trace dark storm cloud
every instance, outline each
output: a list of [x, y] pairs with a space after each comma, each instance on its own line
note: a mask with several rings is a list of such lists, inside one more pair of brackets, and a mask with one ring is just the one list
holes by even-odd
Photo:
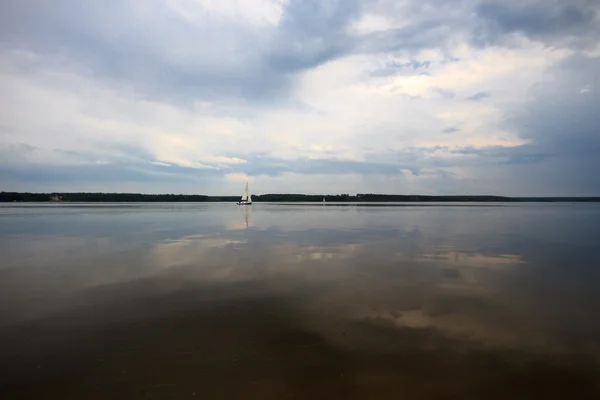
[[517, 33], [548, 43], [557, 43], [567, 41], [572, 45], [583, 47], [594, 45], [596, 40], [600, 37], [600, 30], [595, 19], [599, 6], [597, 2], [586, 0], [572, 0], [568, 1], [556, 0], [545, 1], [533, 0], [517, 2], [483, 1], [476, 5], [474, 9], [479, 25], [475, 32], [478, 40], [490, 43], [495, 43], [503, 41], [503, 37], [508, 34]]
[[581, 182], [580, 189], [600, 193], [600, 180], [597, 175], [600, 170], [600, 119], [600, 59], [587, 57], [582, 55], [575, 55], [554, 68], [552, 81], [541, 85], [534, 91], [535, 99], [527, 108], [515, 110], [511, 121], [519, 130], [522, 137], [530, 139], [534, 148], [540, 152], [554, 156], [547, 164], [549, 174], [553, 173], [557, 175], [556, 183], [558, 186], [568, 180]]
[[537, 146], [528, 144], [513, 147], [497, 146], [493, 146], [478, 148], [470, 146], [452, 150], [453, 153], [480, 157], [481, 162], [500, 164], [520, 164], [535, 163], [555, 155], [550, 153], [545, 152]]
[[254, 160], [243, 170], [253, 174], [277, 175], [282, 173], [289, 172], [300, 174], [326, 174], [331, 175], [352, 173], [363, 174], [396, 174], [401, 171], [402, 167], [398, 165], [393, 164], [369, 162], [329, 159], [316, 159], [300, 158], [295, 160], [289, 161], [273, 159], [265, 159], [264, 157], [259, 160]]
[[16, 169], [0, 166], [0, 178], [6, 181], [21, 181], [31, 183], [60, 185], [64, 183], [88, 184], [99, 183], [107, 184], [113, 182], [133, 182], [150, 183], [155, 182], [159, 179], [171, 182], [189, 182], [196, 179], [221, 176], [222, 172], [210, 169], [202, 169], [184, 168], [175, 166], [165, 167], [144, 163], [121, 163], [117, 164], [95, 164], [72, 166], [64, 166], [30, 165]]
[[550, 72], [550, 79], [540, 82], [535, 88], [533, 92], [535, 99], [527, 108], [514, 110], [513, 121], [523, 127], [522, 132], [524, 137], [543, 141], [547, 143], [558, 143], [565, 139], [587, 139], [591, 141], [600, 141], [600, 113], [597, 112], [600, 99], [600, 58], [594, 58], [579, 54], [575, 54], [554, 67]]
[[490, 97], [491, 95], [487, 92], [478, 92], [466, 98], [466, 100], [473, 101], [479, 101]]
[[64, 161], [74, 161], [78, 163], [101, 163], [120, 164], [143, 163], [147, 160], [153, 160], [155, 157], [141, 146], [137, 146], [120, 143], [109, 143], [98, 141], [94, 146], [94, 150], [76, 150], [61, 148], [53, 148], [47, 149], [22, 143], [12, 144], [0, 147], [0, 156], [3, 160], [18, 163], [27, 164], [28, 157], [36, 158], [43, 163], [42, 159], [49, 157], [60, 159]]
[[501, 32], [521, 32], [533, 36], [552, 36], [559, 34], [572, 33], [576, 34], [585, 32], [593, 21], [597, 5], [593, 6], [590, 1], [581, 1], [559, 2], [555, 1], [519, 2], [495, 2], [483, 2], [475, 8], [476, 13], [481, 17], [494, 23]]
[[356, 0], [345, 1], [293, 0], [287, 7], [283, 18], [277, 30], [275, 44], [268, 54], [267, 61], [274, 71], [281, 73], [290, 73], [312, 68], [348, 53], [354, 45], [344, 30], [348, 22], [357, 17], [360, 10]]
[[[552, 68], [549, 74], [550, 78], [539, 83], [533, 91], [533, 100], [525, 107], [519, 107], [507, 113], [505, 124], [507, 128], [516, 131], [521, 138], [528, 140], [529, 144], [513, 147], [504, 147], [496, 146], [480, 148], [468, 147], [453, 150], [455, 153], [477, 157], [472, 162], [482, 165], [492, 164], [510, 166], [507, 170], [513, 182], [530, 182], [536, 190], [544, 190], [545, 195], [600, 195], [600, 180], [597, 175], [600, 170], [600, 116], [598, 112], [600, 105], [600, 59], [577, 54]], [[521, 193], [533, 193], [525, 186], [521, 186]], [[537, 186], [543, 183], [544, 188]]]
[[460, 131], [460, 129], [456, 127], [449, 127], [442, 130], [442, 133], [452, 133]]
[[[250, 175], [258, 175], [277, 176], [288, 173], [311, 175], [323, 174], [332, 176], [341, 174], [384, 175], [396, 175], [403, 170], [409, 170], [415, 175], [419, 175], [421, 169], [411, 162], [400, 163], [396, 160], [391, 160], [387, 162], [342, 160], [338, 159], [318, 159], [300, 158], [289, 160], [267, 156], [253, 156], [248, 158], [248, 163], [228, 166], [207, 165], [208, 168], [190, 168], [171, 165], [156, 165], [149, 161], [141, 161], [121, 160], [103, 164], [93, 164], [74, 166], [58, 166], [34, 164], [29, 164], [16, 169], [8, 168], [0, 168], [0, 177], [35, 182], [109, 182], [115, 180], [146, 182], [151, 182], [157, 179], [167, 179], [171, 181], [187, 181], [191, 179], [217, 177], [223, 178], [226, 174], [235, 173], [242, 173]], [[77, 154], [78, 160], [83, 158], [81, 154]]]

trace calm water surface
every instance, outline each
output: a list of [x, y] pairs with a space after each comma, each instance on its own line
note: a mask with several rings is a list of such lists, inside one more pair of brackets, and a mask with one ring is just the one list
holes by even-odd
[[600, 204], [391, 205], [384, 206], [255, 204], [249, 208], [226, 204], [127, 204], [43, 205], [0, 205], [0, 398], [65, 399], [147, 398], [318, 399], [499, 399], [600, 398]]

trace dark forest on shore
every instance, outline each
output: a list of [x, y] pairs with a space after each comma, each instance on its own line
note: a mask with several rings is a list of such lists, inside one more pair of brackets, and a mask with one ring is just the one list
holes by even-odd
[[[485, 195], [443, 195], [439, 196], [421, 195], [367, 194], [348, 195], [350, 194], [330, 195], [283, 194], [264, 194], [262, 195], [252, 195], [252, 201], [257, 202], [320, 202], [324, 199], [328, 202], [600, 202], [600, 197], [512, 197]], [[179, 194], [150, 194], [128, 193], [41, 193], [15, 192], [0, 192], [0, 202], [237, 202], [241, 196], [218, 196]]]

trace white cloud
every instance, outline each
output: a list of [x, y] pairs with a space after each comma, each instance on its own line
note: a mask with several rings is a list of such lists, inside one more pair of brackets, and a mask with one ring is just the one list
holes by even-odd
[[382, 15], [372, 14], [364, 14], [360, 20], [356, 21], [349, 26], [349, 30], [351, 34], [362, 35], [374, 32], [380, 31], [384, 31], [388, 30], [392, 28], [396, 28], [389, 19]]
[[152, 161], [151, 164], [159, 166], [170, 167], [173, 165], [168, 163], [157, 161]]
[[236, 182], [254, 182], [254, 178], [245, 174], [239, 173], [230, 173], [225, 175], [225, 179], [229, 181]]
[[192, 20], [200, 19], [213, 15], [217, 17], [239, 19], [253, 24], [260, 25], [268, 24], [273, 25], [278, 25], [283, 15], [286, 0], [222, 0], [218, 1], [206, 0], [172, 0], [166, 3], [168, 7], [172, 8], [178, 15], [188, 20]]
[[509, 83], [511, 91], [516, 90], [524, 91], [528, 87], [523, 87], [523, 83], [530, 85], [536, 82], [535, 76], [550, 66], [570, 55], [571, 51], [562, 49], [556, 50], [539, 44], [524, 42], [520, 48], [511, 48], [493, 47], [480, 50], [471, 50], [470, 54], [465, 54], [461, 59], [451, 60], [438, 64], [429, 70], [431, 75], [405, 76], [394, 77], [389, 83], [381, 87], [381, 91], [399, 94], [407, 94], [413, 96], [431, 96], [430, 89], [438, 88], [456, 91], [463, 91], [483, 86], [505, 87]]

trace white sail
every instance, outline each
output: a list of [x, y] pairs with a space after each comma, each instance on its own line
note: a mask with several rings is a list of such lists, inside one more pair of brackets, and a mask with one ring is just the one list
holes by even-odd
[[246, 184], [243, 195], [242, 195], [241, 199], [242, 203], [244, 201], [248, 201], [248, 183], [246, 183]]
[[248, 181], [245, 186], [244, 192], [242, 196], [240, 201], [236, 204], [243, 205], [248, 205], [252, 203], [251, 196], [248, 191]]

